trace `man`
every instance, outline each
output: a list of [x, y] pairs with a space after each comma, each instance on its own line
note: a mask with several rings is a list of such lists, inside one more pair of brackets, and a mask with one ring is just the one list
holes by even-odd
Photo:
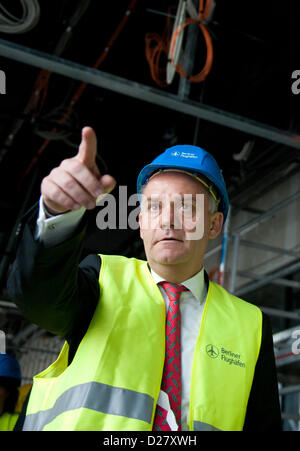
[[228, 197], [221, 173], [213, 157], [202, 149], [191, 146], [176, 146], [166, 151], [140, 172], [137, 185], [141, 197], [140, 230], [148, 262], [117, 256], [90, 256], [80, 262], [82, 243], [86, 228], [85, 209], [92, 210], [98, 197], [110, 192], [116, 184], [110, 175], [101, 176], [95, 162], [97, 147], [95, 132], [88, 127], [83, 129], [81, 145], [75, 157], [64, 161], [43, 180], [41, 187], [40, 212], [31, 210], [8, 282], [10, 294], [28, 319], [51, 332], [66, 337], [66, 342], [57, 361], [35, 378], [26, 413], [23, 430], [263, 430], [280, 430], [280, 412], [270, 323], [257, 307], [236, 298], [217, 285], [209, 282], [203, 267], [203, 260], [208, 242], [219, 235], [228, 210]]

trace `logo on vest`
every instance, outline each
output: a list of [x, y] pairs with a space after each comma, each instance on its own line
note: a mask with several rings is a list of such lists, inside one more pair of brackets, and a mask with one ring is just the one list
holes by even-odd
[[241, 360], [241, 355], [237, 353], [235, 353], [222, 347], [220, 349], [216, 346], [212, 344], [208, 344], [206, 347], [206, 352], [209, 357], [213, 359], [219, 358], [225, 363], [229, 365], [234, 365], [241, 368], [245, 368], [246, 364]]
[[206, 347], [206, 351], [208, 355], [212, 358], [217, 358], [219, 355], [219, 349], [215, 346], [211, 344], [208, 344]]

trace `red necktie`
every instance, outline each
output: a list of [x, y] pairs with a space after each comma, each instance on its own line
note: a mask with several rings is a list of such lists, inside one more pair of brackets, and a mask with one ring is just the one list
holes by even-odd
[[[168, 394], [170, 405], [177, 422], [179, 432], [181, 429], [181, 354], [180, 341], [181, 322], [179, 302], [182, 291], [188, 291], [187, 287], [167, 282], [160, 282], [161, 285], [167, 293], [169, 300], [169, 306], [166, 321], [166, 336], [165, 361], [161, 389]], [[171, 430], [166, 420], [167, 411], [158, 406], [157, 407], [153, 425], [153, 430], [167, 431]]]

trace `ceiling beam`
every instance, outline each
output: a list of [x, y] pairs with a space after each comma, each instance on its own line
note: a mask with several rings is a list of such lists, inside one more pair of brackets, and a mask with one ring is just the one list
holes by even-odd
[[181, 99], [176, 95], [110, 74], [49, 54], [26, 47], [15, 43], [0, 39], [0, 56], [17, 61], [21, 63], [40, 68], [105, 89], [176, 111], [214, 123], [223, 126], [278, 143], [300, 150], [300, 136], [259, 122], [211, 107], [189, 99]]

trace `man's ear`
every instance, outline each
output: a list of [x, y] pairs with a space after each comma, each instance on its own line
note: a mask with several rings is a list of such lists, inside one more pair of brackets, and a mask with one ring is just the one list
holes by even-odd
[[215, 239], [221, 232], [223, 224], [224, 218], [223, 213], [220, 212], [216, 212], [211, 215], [210, 222], [209, 235], [209, 239]]

